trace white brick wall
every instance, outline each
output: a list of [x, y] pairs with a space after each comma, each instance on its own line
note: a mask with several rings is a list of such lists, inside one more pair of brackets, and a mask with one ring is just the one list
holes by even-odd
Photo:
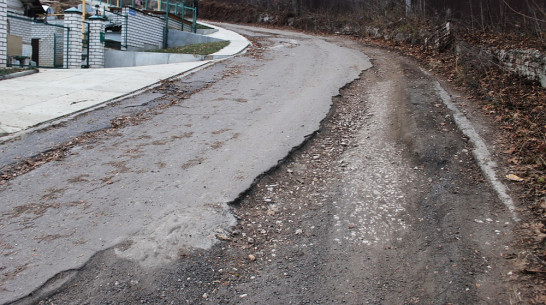
[[[127, 45], [127, 48], [132, 49], [140, 49], [161, 48], [163, 44], [164, 29], [165, 23], [161, 18], [149, 15], [131, 8], [123, 8], [122, 14], [128, 16], [127, 25], [123, 24], [121, 36], [122, 38], [122, 46]], [[125, 44], [124, 42], [125, 36], [128, 40]], [[126, 36], [125, 31], [129, 31]]]
[[[182, 22], [177, 19], [172, 19], [174, 18], [169, 17], [168, 28], [171, 29], [182, 30], [181, 28], [181, 24]], [[158, 15], [160, 14], [150, 14], [152, 15], [162, 19], [164, 23], [165, 14]], [[191, 27], [190, 28], [191, 30]]]
[[104, 43], [100, 41], [100, 33], [104, 31], [104, 26], [105, 20], [99, 17], [98, 18], [92, 17], [89, 20], [90, 25], [89, 42], [89, 59], [88, 63], [90, 68], [104, 68]]
[[14, 11], [23, 14], [24, 10], [24, 8], [22, 2], [19, 0], [8, 0], [4, 2], [8, 3], [7, 4], [7, 9], [10, 11]]
[[[55, 43], [60, 43], [62, 44], [64, 33], [63, 29], [41, 23], [37, 23], [32, 25], [32, 33], [31, 38], [36, 39], [40, 39], [39, 44], [39, 66], [53, 67], [55, 63], [55, 59], [54, 56], [58, 56], [56, 48]], [[61, 41], [56, 41], [55, 36], [56, 34], [57, 38]], [[61, 57], [62, 55], [62, 49], [61, 52]]]
[[169, 17], [168, 28], [171, 29], [181, 30], [182, 24], [182, 22], [174, 19]]
[[0, 68], [6, 67], [7, 63], [7, 1], [5, 0], [0, 0]]
[[[67, 38], [68, 38], [68, 46], [65, 46], [65, 51], [64, 54], [68, 53], [68, 57], [66, 55], [64, 67], [71, 69], [76, 69], [81, 68], [82, 43], [81, 28], [81, 12], [70, 12], [68, 9], [65, 13], [64, 26], [70, 28], [70, 30], [65, 32], [68, 37], [65, 37], [65, 42]], [[66, 51], [67, 47], [69, 51]]]
[[31, 39], [32, 19], [22, 16], [19, 17], [24, 18], [28, 20], [22, 20], [14, 18], [8, 17], [8, 33], [11, 35], [22, 37], [23, 44], [31, 44]]
[[110, 22], [124, 25], [125, 23], [125, 18], [123, 16], [116, 14], [111, 14], [113, 15], [109, 15], [108, 19]]

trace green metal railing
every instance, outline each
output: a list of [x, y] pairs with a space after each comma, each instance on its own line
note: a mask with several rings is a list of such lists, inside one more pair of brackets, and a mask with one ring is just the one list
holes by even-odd
[[180, 8], [184, 3], [186, 1], [178, 1], [175, 3], [168, 0], [164, 1], [160, 0], [156, 1], [157, 4], [152, 7], [152, 6], [149, 0], [144, 0], [144, 2], [140, 1], [132, 0], [100, 0], [99, 2], [101, 6], [104, 4], [110, 7], [117, 7], [122, 8], [120, 7], [130, 6], [135, 8], [139, 8], [144, 10], [167, 11], [167, 5], [175, 9], [173, 10], [171, 9], [175, 14], [178, 13], [177, 6]]
[[127, 6], [144, 10], [151, 10], [163, 12], [168, 16], [168, 14], [172, 14], [183, 19], [185, 18], [186, 11], [189, 10], [193, 12], [191, 17], [192, 23], [192, 31], [195, 32], [196, 28], [197, 12], [197, 8], [191, 6], [187, 6], [185, 0], [181, 1], [177, 1], [173, 3], [171, 0], [158, 0], [156, 6], [152, 7], [149, 0], [144, 0], [143, 5], [141, 0], [138, 6], [136, 0], [100, 0], [100, 5], [104, 4], [110, 7], [115, 7], [119, 8]]
[[[163, 47], [168, 48], [168, 37], [170, 16], [173, 15], [181, 19], [180, 31], [184, 31], [187, 12], [191, 12], [191, 32], [196, 33], [197, 29], [197, 7], [187, 6], [185, 0], [180, 1], [174, 0], [159, 0], [156, 2], [157, 6], [153, 8], [150, 7], [150, 0], [144, 0], [144, 5], [140, 0], [139, 5], [135, 6], [137, 2], [136, 0], [100, 0], [101, 5], [105, 4], [111, 7], [115, 7], [119, 8], [129, 6], [143, 10], [150, 10], [164, 12], [165, 27], [164, 32], [164, 42]], [[121, 16], [125, 18], [125, 23], [123, 27], [127, 28], [127, 23], [128, 16], [125, 16], [118, 13], [112, 12], [117, 15]], [[127, 30], [125, 30], [125, 46], [121, 46], [127, 48]]]

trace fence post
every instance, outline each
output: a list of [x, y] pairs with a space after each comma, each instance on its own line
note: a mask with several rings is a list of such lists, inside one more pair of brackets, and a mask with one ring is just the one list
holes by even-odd
[[194, 7], [193, 12], [192, 28], [192, 32], [195, 33], [197, 32], [197, 11]]
[[104, 31], [104, 27], [105, 19], [103, 16], [93, 16], [88, 19], [89, 23], [89, 46], [88, 44], [89, 52], [89, 57], [88, 62], [90, 68], [104, 68], [104, 42], [101, 36]]
[[82, 33], [81, 31], [82, 27], [82, 23], [81, 16], [82, 12], [74, 8], [70, 8], [72, 9], [65, 10], [65, 17], [64, 22], [66, 27], [68, 28], [65, 49], [66, 56], [65, 61], [65, 67], [70, 69], [81, 68], [82, 58]]
[[0, 0], [0, 68], [3, 68], [7, 66], [7, 30], [8, 32], [7, 23], [7, 0]]
[[405, 0], [406, 17], [410, 16], [412, 13], [412, 1], [410, 0]]
[[128, 17], [129, 19], [129, 13], [130, 9], [127, 7], [123, 7], [121, 13], [124, 19], [124, 24], [122, 25], [121, 38], [121, 50], [127, 50], [128, 46], [128, 42], [129, 22]]

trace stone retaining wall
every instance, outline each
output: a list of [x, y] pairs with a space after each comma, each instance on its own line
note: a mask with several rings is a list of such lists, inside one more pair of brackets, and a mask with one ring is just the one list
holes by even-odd
[[546, 87], [546, 54], [537, 50], [527, 49], [529, 50], [516, 49], [504, 50], [493, 48], [492, 47], [491, 52], [506, 69], [511, 72], [535, 81], [539, 81], [542, 87]]
[[[490, 48], [487, 52], [492, 55], [505, 70], [533, 81], [539, 81], [541, 86], [546, 88], [546, 53], [533, 49], [512, 49], [506, 50], [495, 48]], [[369, 36], [381, 38], [399, 43], [404, 43], [421, 44], [441, 50], [446, 48], [448, 44], [457, 43], [450, 34], [446, 35], [444, 30], [447, 26], [432, 31], [422, 30], [417, 34], [411, 35], [407, 33], [395, 32], [391, 33], [375, 27], [364, 27], [364, 33]]]

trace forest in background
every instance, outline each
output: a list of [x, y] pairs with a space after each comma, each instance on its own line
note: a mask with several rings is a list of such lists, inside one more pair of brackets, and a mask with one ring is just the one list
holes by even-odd
[[448, 20], [455, 20], [472, 30], [488, 30], [523, 33], [545, 39], [546, 21], [546, 0], [231, 0], [226, 2], [237, 4], [250, 5], [261, 10], [287, 13], [287, 17], [301, 17], [306, 15], [321, 14], [350, 17], [354, 20], [363, 20], [367, 22], [377, 22], [394, 21], [401, 17], [424, 18], [430, 21], [441, 22]]

